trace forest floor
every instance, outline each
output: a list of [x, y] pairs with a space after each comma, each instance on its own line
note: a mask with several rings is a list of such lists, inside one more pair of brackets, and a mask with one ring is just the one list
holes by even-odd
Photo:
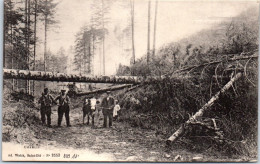
[[[58, 116], [57, 111], [57, 105], [52, 108], [53, 111], [51, 116], [52, 120], [52, 129], [42, 125], [39, 121], [40, 115], [35, 109], [35, 115], [38, 121], [37, 125], [34, 123], [22, 128], [18, 128], [13, 131], [14, 137], [12, 137], [11, 142], [3, 142], [3, 151], [6, 151], [5, 147], [13, 147], [12, 144], [25, 145], [31, 142], [32, 143], [42, 150], [59, 150], [54, 152], [71, 152], [79, 154], [80, 158], [76, 159], [61, 159], [71, 161], [75, 160], [92, 161], [133, 161], [162, 162], [182, 162], [186, 161], [187, 162], [195, 161], [198, 157], [200, 162], [213, 161], [217, 162], [226, 161], [224, 162], [231, 161], [232, 162], [241, 161], [241, 158], [237, 160], [226, 157], [188, 151], [187, 149], [178, 147], [169, 149], [165, 147], [165, 141], [168, 136], [158, 135], [154, 130], [148, 129], [144, 129], [137, 127], [132, 127], [129, 123], [114, 121], [112, 128], [103, 128], [103, 117], [102, 113], [96, 114], [95, 121], [95, 126], [88, 125], [82, 123], [82, 107], [79, 105], [73, 105], [70, 111], [70, 117], [71, 127], [67, 127], [65, 122], [65, 117], [63, 118], [62, 127], [57, 127], [57, 120]], [[11, 113], [19, 107], [20, 102], [3, 106], [3, 115], [7, 112]], [[32, 151], [40, 152], [37, 148]]]

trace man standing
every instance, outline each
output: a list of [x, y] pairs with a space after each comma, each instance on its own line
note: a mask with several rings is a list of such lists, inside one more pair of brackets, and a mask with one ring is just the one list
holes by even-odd
[[41, 117], [42, 124], [44, 125], [46, 124], [45, 119], [46, 121], [46, 115], [47, 117], [47, 126], [50, 127], [51, 127], [51, 107], [54, 102], [54, 98], [48, 93], [48, 88], [45, 88], [44, 90], [44, 94], [43, 92], [42, 95], [39, 100], [38, 103], [42, 104], [41, 105], [40, 109]]
[[114, 98], [114, 97], [109, 94], [112, 92], [108, 91], [107, 91], [106, 95], [107, 94], [103, 99], [102, 103], [101, 104], [102, 110], [103, 108], [102, 112], [104, 116], [104, 122], [103, 127], [107, 127], [107, 117], [109, 120], [109, 127], [113, 126], [112, 125], [113, 115], [113, 109], [115, 105]]
[[64, 113], [65, 113], [65, 115], [67, 127], [68, 127], [72, 126], [70, 124], [69, 114], [70, 110], [69, 105], [70, 101], [69, 97], [66, 93], [66, 90], [61, 90], [61, 91], [60, 95], [54, 100], [56, 101], [58, 100], [59, 101], [58, 106], [59, 106], [58, 109], [58, 127], [61, 127], [61, 124]]

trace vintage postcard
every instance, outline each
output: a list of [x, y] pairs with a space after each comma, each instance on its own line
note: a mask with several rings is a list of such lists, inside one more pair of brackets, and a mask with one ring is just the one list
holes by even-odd
[[248, 1], [195, 0], [4, 0], [4, 25], [3, 30], [4, 40], [3, 63], [2, 132], [2, 161], [60, 161], [165, 162], [258, 162], [258, 130], [258, 69], [259, 35], [259, 2], [255, 0]]

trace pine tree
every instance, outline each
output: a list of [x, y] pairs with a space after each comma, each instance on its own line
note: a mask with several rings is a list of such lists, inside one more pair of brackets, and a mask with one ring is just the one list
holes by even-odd
[[92, 16], [92, 22], [96, 22], [93, 25], [93, 27], [97, 29], [101, 29], [103, 30], [103, 34], [101, 39], [102, 41], [102, 51], [103, 61], [102, 59], [103, 65], [103, 75], [105, 75], [105, 59], [106, 61], [105, 54], [105, 41], [106, 35], [108, 32], [107, 28], [106, 30], [106, 25], [108, 24], [108, 20], [109, 20], [108, 16], [110, 9], [111, 4], [112, 6], [112, 1], [110, 0], [97, 0], [93, 2], [92, 7], [93, 11]]
[[95, 44], [97, 40], [101, 40], [103, 36], [103, 29], [96, 29], [90, 26], [85, 26], [81, 28], [81, 30], [77, 33], [76, 37], [75, 44], [74, 50], [75, 49], [74, 63], [76, 67], [75, 70], [77, 70], [84, 74], [91, 74], [92, 72], [94, 55]]
[[46, 67], [47, 49], [47, 33], [51, 25], [58, 23], [55, 19], [55, 10], [58, 3], [54, 3], [54, 0], [41, 0], [39, 4], [39, 8], [41, 12], [42, 17], [41, 21], [42, 19], [44, 22], [44, 54], [44, 69], [46, 72]]

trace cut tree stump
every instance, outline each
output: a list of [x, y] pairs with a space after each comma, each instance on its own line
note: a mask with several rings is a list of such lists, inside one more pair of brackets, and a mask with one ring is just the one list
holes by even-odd
[[201, 117], [204, 113], [205, 111], [209, 110], [211, 106], [215, 103], [215, 101], [219, 99], [221, 93], [223, 93], [227, 91], [233, 84], [236, 81], [242, 76], [242, 73], [237, 73], [225, 86], [210, 99], [201, 109], [197, 112], [187, 121], [171, 136], [167, 139], [166, 144], [168, 146], [175, 141], [183, 134], [185, 130], [188, 125], [194, 122], [196, 122], [197, 118]]

